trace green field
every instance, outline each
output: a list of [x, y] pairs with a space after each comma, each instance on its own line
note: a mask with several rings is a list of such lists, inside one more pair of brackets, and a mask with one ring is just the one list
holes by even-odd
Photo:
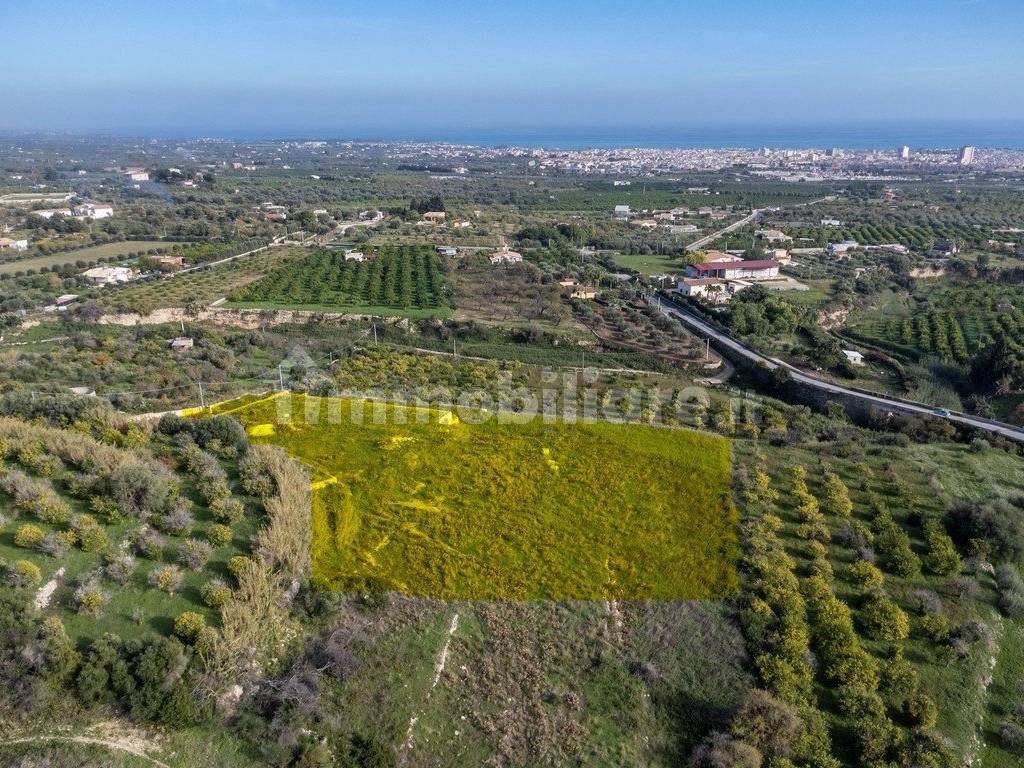
[[[320, 585], [344, 590], [389, 589], [417, 595], [449, 599], [701, 599], [728, 597], [737, 588], [735, 515], [729, 498], [730, 452], [727, 440], [705, 434], [632, 425], [486, 421], [467, 425], [438, 413], [386, 406], [386, 424], [366, 414], [365, 423], [353, 424], [352, 401], [310, 402], [298, 394], [290, 401], [292, 423], [277, 424], [280, 401], [273, 397], [242, 404], [224, 404], [249, 427], [253, 440], [274, 442], [314, 469], [313, 533], [313, 578]], [[326, 406], [319, 425], [306, 415]]]
[[648, 275], [665, 273], [672, 274], [678, 274], [683, 272], [685, 268], [678, 258], [672, 256], [657, 254], [617, 254], [613, 256], [614, 263], [623, 268], [635, 270]]
[[108, 259], [133, 253], [163, 247], [168, 247], [169, 243], [162, 241], [146, 241], [130, 240], [87, 247], [81, 249], [28, 258], [10, 262], [0, 263], [0, 274], [13, 274], [30, 270], [38, 270], [44, 267], [49, 268], [75, 264], [80, 261], [91, 265], [102, 258]]
[[266, 275], [286, 261], [305, 254], [305, 249], [294, 247], [282, 247], [271, 249], [212, 267], [164, 278], [157, 278], [117, 288], [103, 290], [101, 294], [105, 304], [119, 310], [144, 312], [163, 307], [181, 307], [194, 302], [208, 304]]
[[432, 248], [421, 246], [402, 246], [381, 249], [377, 257], [367, 261], [346, 260], [344, 253], [325, 249], [314, 250], [304, 259], [292, 262], [276, 269], [264, 279], [233, 292], [229, 306], [304, 310], [421, 317], [450, 314], [442, 270], [437, 256]]

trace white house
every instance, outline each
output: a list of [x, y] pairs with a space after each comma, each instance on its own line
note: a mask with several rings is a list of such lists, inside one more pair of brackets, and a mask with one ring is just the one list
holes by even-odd
[[0, 251], [4, 250], [25, 251], [28, 247], [28, 239], [15, 239], [4, 237], [0, 237]]
[[114, 210], [110, 204], [87, 202], [73, 207], [73, 216], [80, 218], [101, 219], [112, 217]]
[[672, 234], [696, 234], [700, 231], [696, 225], [690, 224], [680, 225], [672, 224], [667, 226], [668, 231]]
[[348, 251], [344, 253], [344, 260], [347, 261], [363, 262], [368, 260], [367, 255], [362, 252], [356, 251]]
[[683, 278], [678, 281], [677, 288], [678, 292], [686, 296], [710, 299], [714, 300], [725, 295], [725, 281], [718, 278]]
[[760, 229], [755, 231], [755, 236], [771, 243], [776, 242], [788, 242], [792, 241], [792, 238], [781, 231], [776, 229]]
[[859, 247], [859, 243], [854, 240], [845, 240], [838, 242], [828, 244], [826, 249], [828, 254], [832, 256], [840, 255], [844, 255], [850, 251]]
[[133, 182], [145, 182], [149, 181], [149, 174], [144, 168], [128, 168], [123, 172], [126, 179]]
[[844, 349], [842, 351], [850, 363], [854, 365], [863, 365], [863, 355], [859, 351]]
[[614, 216], [617, 218], [628, 218], [631, 211], [630, 206], [626, 205], [616, 205], [614, 208]]
[[493, 253], [488, 257], [491, 264], [508, 264], [519, 263], [523, 261], [522, 255], [517, 252], [509, 250], [506, 245], [502, 249]]
[[458, 255], [458, 251], [456, 247], [448, 246], [436, 246], [436, 251], [439, 255], [449, 257], [454, 257]]
[[98, 285], [106, 285], [129, 282], [135, 276], [132, 269], [125, 267], [96, 267], [82, 272], [82, 277]]

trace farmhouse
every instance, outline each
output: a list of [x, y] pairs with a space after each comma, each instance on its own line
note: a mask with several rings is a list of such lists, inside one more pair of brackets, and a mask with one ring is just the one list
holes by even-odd
[[97, 285], [106, 285], [129, 282], [133, 278], [134, 274], [132, 270], [126, 267], [96, 267], [82, 272], [82, 277]]
[[451, 223], [452, 228], [461, 229], [468, 228], [472, 226], [471, 222], [467, 220], [457, 220]]
[[422, 215], [423, 220], [429, 222], [443, 222], [446, 217], [446, 213], [442, 211], [429, 211]]
[[597, 292], [593, 286], [587, 285], [579, 285], [572, 290], [571, 297], [575, 299], [592, 300], [596, 298]]
[[700, 232], [697, 226], [692, 224], [678, 225], [673, 224], [666, 226], [671, 234], [695, 234]]
[[957, 254], [959, 252], [959, 248], [956, 243], [948, 239], [943, 239], [936, 242], [931, 255], [938, 256], [949, 256]]
[[781, 231], [776, 229], [760, 229], [755, 231], [755, 236], [770, 243], [775, 242], [791, 242], [792, 238]]
[[522, 255], [517, 252], [509, 250], [505, 245], [502, 249], [491, 254], [489, 258], [490, 263], [495, 264], [508, 264], [519, 263], [523, 261]]
[[762, 280], [778, 277], [779, 263], [773, 260], [741, 260], [737, 261], [720, 261], [689, 265], [687, 267], [687, 276], [696, 278], [715, 277], [728, 280], [737, 279]]
[[168, 347], [172, 350], [179, 350], [192, 349], [194, 346], [194, 342], [193, 338], [181, 336], [182, 337], [175, 337], [168, 342]]
[[685, 278], [678, 281], [677, 288], [678, 292], [688, 297], [703, 298], [716, 298], [725, 294], [725, 281], [714, 277], [710, 278]]
[[624, 219], [629, 217], [631, 212], [630, 206], [626, 205], [616, 205], [614, 208], [614, 217]]
[[850, 363], [854, 365], [863, 365], [863, 355], [859, 351], [844, 349], [842, 351]]
[[23, 251], [28, 249], [28, 239], [15, 239], [4, 237], [0, 237], [0, 251], [6, 250]]
[[439, 255], [449, 257], [454, 257], [458, 255], [458, 251], [456, 247], [450, 246], [436, 246], [436, 251]]
[[107, 204], [87, 202], [75, 206], [72, 210], [74, 216], [79, 218], [100, 219], [111, 217], [113, 214], [113, 207]]
[[124, 175], [127, 180], [134, 182], [145, 182], [149, 181], [149, 174], [144, 168], [125, 168]]
[[269, 211], [264, 214], [264, 220], [269, 221], [281, 222], [287, 220], [287, 214], [283, 212], [277, 211]]
[[344, 254], [344, 260], [347, 261], [363, 262], [369, 260], [367, 255], [362, 252], [356, 251], [346, 251]]
[[180, 267], [184, 266], [184, 257], [179, 255], [162, 254], [152, 257], [155, 262], [162, 265], [174, 267]]
[[854, 240], [846, 240], [834, 243], [829, 243], [826, 248], [828, 255], [833, 256], [845, 255], [850, 251], [859, 247], [859, 243]]

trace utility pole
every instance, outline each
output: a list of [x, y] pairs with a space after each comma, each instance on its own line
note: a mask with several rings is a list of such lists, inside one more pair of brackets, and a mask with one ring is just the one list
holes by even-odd
[[457, 358], [457, 353], [456, 342], [455, 338], [453, 338], [453, 357]]
[[284, 384], [282, 364], [279, 363], [278, 367], [279, 377], [280, 391], [284, 391], [285, 387]]
[[373, 329], [374, 343], [376, 345], [378, 341], [377, 338], [377, 332], [375, 323], [373, 323], [372, 326]]
[[706, 353], [705, 360], [707, 363], [710, 359], [710, 336], [706, 341]]
[[201, 381], [197, 382], [200, 398], [201, 408], [205, 410], [205, 398], [203, 389]]

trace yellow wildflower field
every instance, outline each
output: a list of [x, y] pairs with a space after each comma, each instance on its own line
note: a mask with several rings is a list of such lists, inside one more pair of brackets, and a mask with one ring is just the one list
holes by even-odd
[[[736, 591], [737, 515], [730, 501], [730, 444], [723, 438], [700, 432], [628, 424], [543, 422], [540, 418], [509, 424], [493, 418], [482, 423], [462, 423], [451, 413], [375, 404], [387, 423], [377, 423], [362, 401], [317, 399], [291, 394], [291, 420], [281, 423], [278, 397], [238, 401], [217, 407], [242, 419], [253, 442], [278, 444], [313, 469], [313, 580], [318, 587], [347, 591], [388, 590], [445, 599], [629, 599], [720, 599]], [[363, 418], [351, 418], [355, 407]]]

